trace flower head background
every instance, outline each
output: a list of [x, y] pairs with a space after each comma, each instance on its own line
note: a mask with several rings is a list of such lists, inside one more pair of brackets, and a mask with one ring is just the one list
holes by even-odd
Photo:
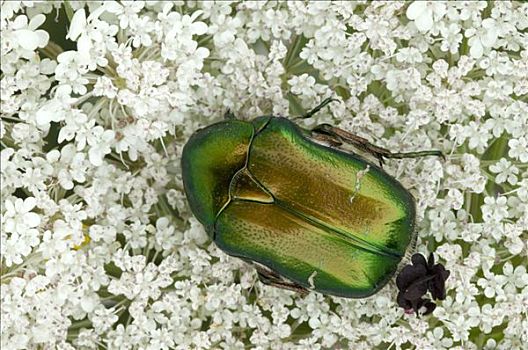
[[[163, 348], [267, 348], [522, 349], [528, 341], [528, 103], [527, 2], [491, 2], [315, 2], [73, 1], [63, 2], [2, 1], [0, 14], [1, 52], [1, 258], [2, 348]], [[439, 148], [447, 159], [388, 160], [383, 168], [411, 191], [417, 200], [418, 232], [417, 251], [427, 257], [434, 250], [436, 261], [450, 271], [449, 276], [415, 257], [420, 276], [436, 283], [425, 284], [438, 306], [429, 315], [418, 317], [397, 306], [398, 289], [409, 290], [413, 282], [397, 280], [370, 298], [353, 300], [312, 293], [305, 297], [258, 283], [254, 269], [218, 250], [191, 214], [183, 194], [180, 166], [181, 149], [193, 131], [220, 120], [228, 108], [243, 120], [264, 114], [299, 116], [328, 97], [342, 101], [299, 123], [308, 128], [325, 122], [357, 134], [382, 147], [400, 151]], [[398, 301], [430, 309], [420, 288]], [[437, 287], [444, 282], [445, 296]]]

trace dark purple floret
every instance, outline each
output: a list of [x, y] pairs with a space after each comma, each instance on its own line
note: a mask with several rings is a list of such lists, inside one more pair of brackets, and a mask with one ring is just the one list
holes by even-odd
[[406, 310], [406, 312], [413, 311], [418, 315], [418, 311], [423, 307], [426, 309], [423, 315], [430, 314], [437, 305], [427, 298], [421, 298], [429, 291], [433, 300], [444, 300], [446, 296], [445, 283], [450, 273], [441, 263], [435, 264], [434, 257], [431, 252], [427, 261], [423, 255], [417, 253], [412, 256], [411, 260], [412, 264], [406, 265], [397, 277], [396, 282], [399, 292], [397, 298], [398, 305]]

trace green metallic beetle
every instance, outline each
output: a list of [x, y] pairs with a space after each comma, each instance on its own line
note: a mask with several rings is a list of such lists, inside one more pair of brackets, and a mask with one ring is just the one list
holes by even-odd
[[[396, 180], [381, 169], [383, 158], [400, 158], [433, 155], [442, 156], [438, 150], [407, 153], [393, 153], [369, 143], [364, 139], [326, 124], [322, 124], [311, 130], [301, 128], [286, 118], [262, 115], [249, 122], [231, 119], [211, 125], [194, 133], [183, 149], [182, 166], [184, 187], [191, 210], [218, 247], [228, 254], [252, 263], [256, 268], [260, 279], [263, 283], [304, 293], [313, 290], [326, 294], [355, 298], [366, 297], [375, 293], [390, 280], [414, 237], [415, 215], [415, 201], [411, 194]], [[379, 167], [360, 155], [339, 148], [344, 143], [348, 143], [377, 157], [380, 163]], [[310, 117], [333, 100], [327, 99], [303, 117]]]

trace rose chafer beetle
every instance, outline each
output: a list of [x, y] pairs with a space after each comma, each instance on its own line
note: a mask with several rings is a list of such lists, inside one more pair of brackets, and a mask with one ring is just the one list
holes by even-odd
[[[415, 202], [413, 196], [396, 180], [380, 168], [384, 158], [416, 157], [442, 154], [436, 150], [407, 153], [394, 153], [376, 146], [353, 134], [326, 124], [307, 130], [282, 117], [262, 116], [249, 121], [236, 120], [231, 116], [227, 119], [197, 131], [184, 146], [182, 160], [184, 189], [192, 212], [205, 227], [208, 234], [218, 247], [228, 254], [242, 259], [254, 265], [263, 283], [304, 293], [313, 290], [326, 294], [356, 298], [372, 295], [384, 286], [394, 274], [414, 237], [415, 215]], [[379, 166], [356, 153], [340, 148], [346, 143], [375, 156], [379, 161]], [[303, 117], [310, 117], [333, 100], [327, 99]]]

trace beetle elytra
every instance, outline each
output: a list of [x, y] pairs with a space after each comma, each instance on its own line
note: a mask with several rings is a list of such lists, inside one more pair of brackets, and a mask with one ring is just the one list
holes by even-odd
[[[232, 119], [222, 121], [195, 132], [185, 145], [182, 157], [183, 182], [190, 208], [217, 246], [228, 254], [243, 259], [256, 267], [260, 279], [263, 283], [304, 293], [310, 290], [343, 297], [366, 297], [381, 289], [392, 277], [414, 236], [415, 216], [415, 201], [411, 194], [396, 180], [381, 168], [383, 159], [442, 155], [438, 150], [406, 153], [394, 153], [374, 145], [355, 135], [327, 124], [320, 125], [311, 130], [303, 129], [287, 118], [264, 116], [248, 121]], [[379, 166], [354, 152], [343, 150], [342, 144], [350, 144], [375, 156], [380, 162]], [[303, 117], [309, 117], [332, 101], [327, 99]]]

